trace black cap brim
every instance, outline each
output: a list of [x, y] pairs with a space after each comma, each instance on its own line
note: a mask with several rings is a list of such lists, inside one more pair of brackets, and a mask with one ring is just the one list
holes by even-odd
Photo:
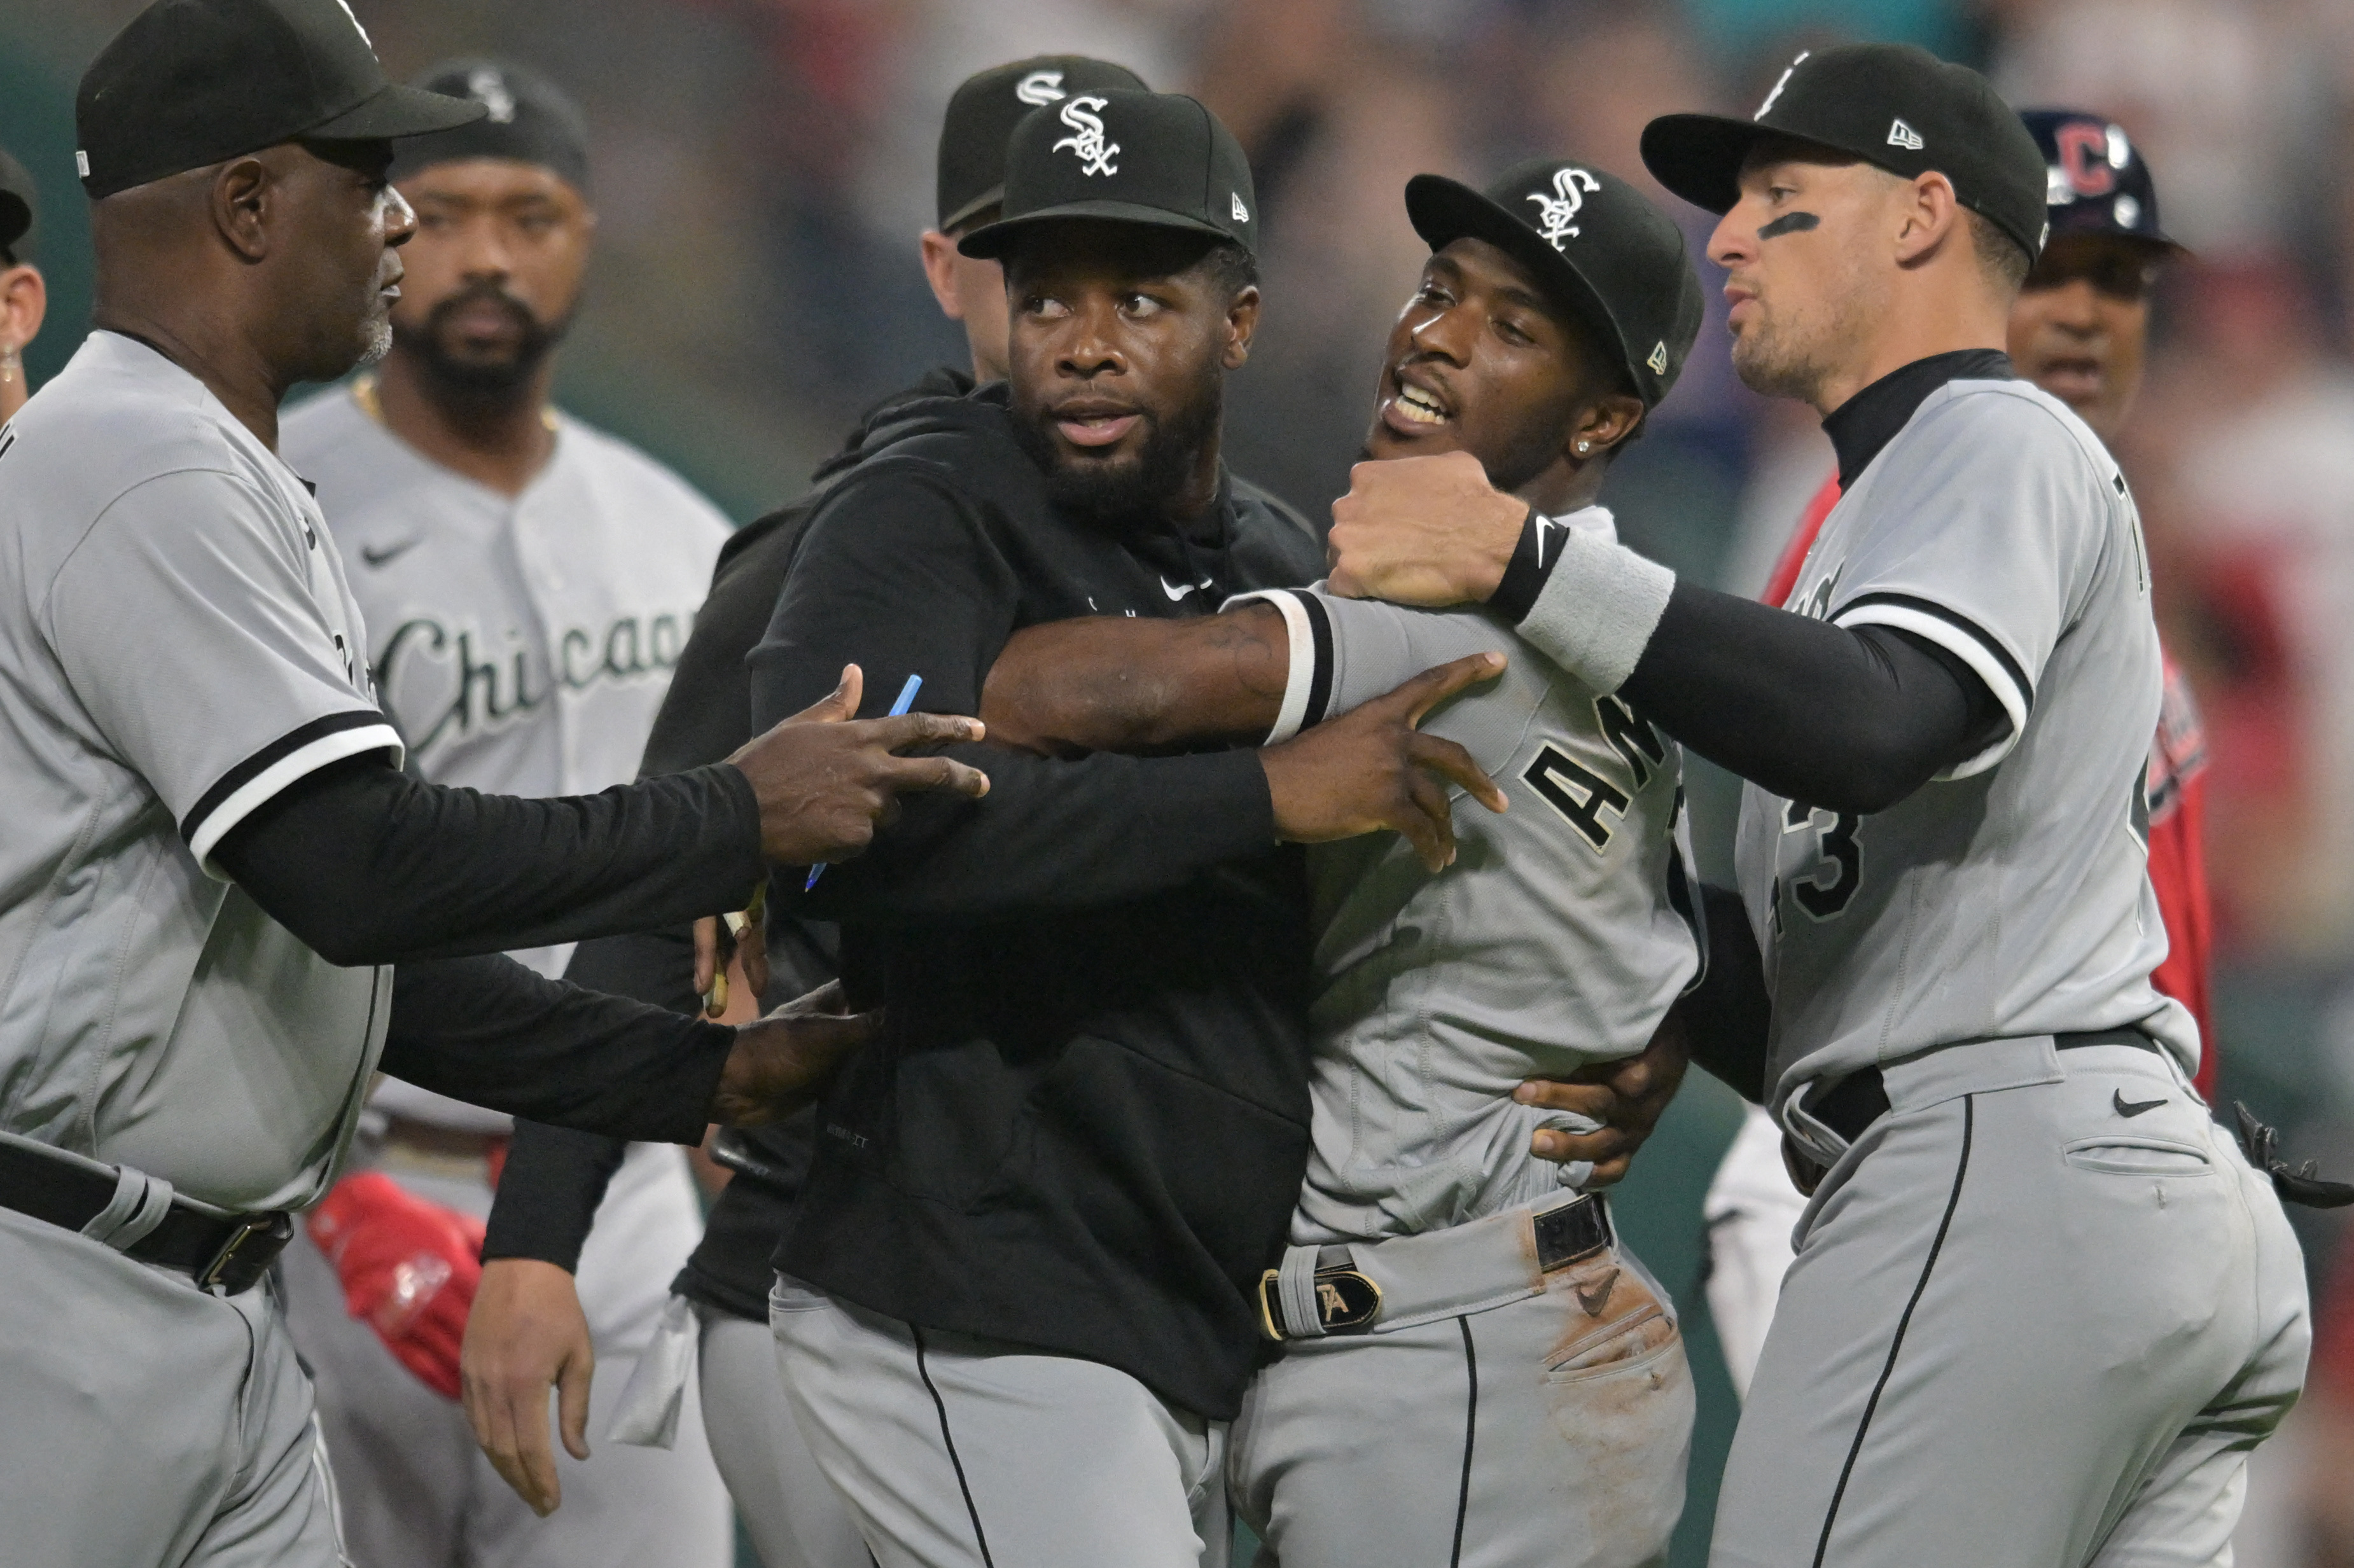
[[1599, 294], [1570, 261], [1518, 217], [1474, 187], [1443, 175], [1422, 174], [1408, 181], [1405, 200], [1411, 224], [1435, 253], [1458, 238], [1474, 238], [1493, 245], [1516, 260], [1601, 340], [1601, 346], [1619, 365], [1632, 364], [1619, 324]]
[[984, 226], [961, 238], [958, 246], [961, 254], [977, 259], [994, 260], [1002, 258], [1023, 229], [1054, 219], [1085, 219], [1200, 234], [1219, 240], [1240, 244], [1234, 234], [1213, 224], [1182, 216], [1161, 207], [1119, 201], [1086, 201], [1046, 207]]
[[489, 111], [482, 102], [391, 83], [356, 106], [300, 133], [302, 138], [332, 141], [390, 140], [449, 130], [481, 120]]
[[[1640, 150], [1645, 165], [1667, 190], [1702, 209], [1721, 215], [1730, 210], [1740, 200], [1739, 173], [1753, 148], [1766, 137], [1789, 135], [1747, 120], [1698, 113], [1678, 113], [1650, 121], [1641, 136]], [[1842, 157], [1854, 155], [1826, 147]]]
[[951, 231], [960, 225], [968, 222], [981, 213], [1002, 205], [1004, 197], [1004, 185], [1002, 182], [973, 197], [944, 219], [939, 226], [942, 232]]
[[33, 220], [30, 207], [15, 192], [0, 188], [0, 250], [13, 246], [29, 231]]

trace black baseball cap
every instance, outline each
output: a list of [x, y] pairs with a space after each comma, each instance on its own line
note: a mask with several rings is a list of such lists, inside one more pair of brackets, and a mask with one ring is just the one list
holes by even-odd
[[2023, 122], [1978, 73], [1910, 45], [1859, 44], [1801, 53], [1783, 73], [1750, 120], [1689, 112], [1653, 119], [1642, 135], [1643, 162], [1666, 188], [1708, 211], [1725, 213], [1739, 200], [1738, 174], [1752, 147], [1771, 134], [1792, 137], [1868, 163], [1907, 179], [1934, 170], [1948, 177], [1961, 204], [1983, 215], [2035, 257], [2044, 241], [2044, 163]]
[[1032, 111], [1016, 127], [1008, 143], [1002, 218], [964, 237], [959, 249], [975, 258], [1001, 257], [1022, 228], [1056, 218], [1090, 218], [1202, 233], [1257, 252], [1257, 198], [1247, 162], [1236, 140], [1203, 104], [1189, 96], [1126, 90], [1073, 94], [1058, 103]]
[[155, 0], [107, 45], [84, 74], [77, 96], [78, 172], [91, 199], [294, 140], [384, 140], [442, 130], [482, 117], [483, 106], [396, 84], [387, 79], [345, 0]]
[[2184, 253], [2186, 249], [2161, 230], [2153, 175], [2123, 128], [2101, 116], [2073, 110], [2032, 110], [2020, 112], [2046, 163], [2048, 218], [2052, 237], [2074, 233], [2107, 234], [2146, 243], [2153, 249], [2169, 254]]
[[37, 186], [27, 170], [4, 149], [0, 149], [0, 266], [12, 266], [33, 260], [33, 232], [37, 217]]
[[453, 128], [409, 138], [397, 144], [391, 174], [398, 182], [438, 163], [473, 158], [504, 159], [544, 166], [585, 194], [589, 189], [588, 126], [578, 106], [552, 81], [526, 66], [491, 58], [465, 58], [439, 63], [416, 79], [414, 86], [429, 92], [473, 101], [484, 109], [482, 117]]
[[1657, 407], [1675, 383], [1702, 322], [1704, 301], [1679, 228], [1625, 180], [1585, 163], [1542, 157], [1515, 164], [1481, 191], [1439, 175], [1417, 175], [1405, 186], [1406, 211], [1417, 233], [1437, 251], [1459, 238], [1479, 238], [1511, 255], [1593, 333], [1648, 408]]
[[991, 68], [968, 78], [952, 94], [942, 125], [937, 164], [938, 228], [949, 231], [1003, 200], [1007, 142], [1014, 127], [1034, 109], [1057, 103], [1076, 94], [1112, 90], [1145, 91], [1148, 84], [1126, 67], [1077, 55], [1041, 56]]

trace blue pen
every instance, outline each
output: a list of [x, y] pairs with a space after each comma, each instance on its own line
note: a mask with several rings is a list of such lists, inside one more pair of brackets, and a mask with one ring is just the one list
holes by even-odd
[[[895, 717], [902, 716], [908, 712], [922, 684], [922, 676], [911, 673], [904, 684], [887, 716]], [[825, 868], [825, 863], [820, 863], [811, 866], [805, 884], [804, 892], [813, 889]]]

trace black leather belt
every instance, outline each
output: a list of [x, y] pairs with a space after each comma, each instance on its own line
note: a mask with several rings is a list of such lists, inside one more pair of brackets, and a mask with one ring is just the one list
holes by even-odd
[[[154, 1230], [122, 1251], [131, 1258], [187, 1272], [200, 1287], [239, 1295], [260, 1281], [292, 1234], [292, 1219], [281, 1211], [220, 1217], [203, 1213], [175, 1200]], [[115, 1179], [14, 1143], [0, 1141], [0, 1205], [79, 1234], [113, 1202]]]
[[[1872, 1122], [1892, 1109], [1882, 1072], [1877, 1066], [1869, 1066], [1845, 1075], [1818, 1099], [1805, 1107], [1808, 1114], [1851, 1145]], [[2162, 1049], [2153, 1038], [2142, 1031], [2131, 1028], [2054, 1034], [2055, 1048], [2064, 1050], [2103, 1045], [2118, 1045], [2158, 1054]]]

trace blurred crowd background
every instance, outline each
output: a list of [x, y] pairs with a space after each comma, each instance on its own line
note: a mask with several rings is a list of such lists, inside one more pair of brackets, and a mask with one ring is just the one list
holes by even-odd
[[[1424, 254], [1399, 202], [1405, 179], [1426, 169], [1479, 177], [1533, 152], [1577, 154], [1637, 181], [1681, 216], [1697, 251], [1710, 221], [1649, 185], [1636, 151], [1642, 123], [1671, 109], [1749, 110], [1797, 49], [1851, 37], [1916, 42], [1986, 70], [2015, 105], [2084, 107], [2121, 122], [2153, 164], [2168, 228], [2196, 252], [2162, 284], [2148, 389], [2122, 453], [2149, 533], [2163, 628], [2205, 705], [2211, 754], [2210, 874], [2219, 907], [2218, 1044], [2225, 1092], [2281, 1126], [2293, 1156], [2354, 1167], [2354, 5], [2346, 0], [349, 0], [396, 76], [456, 52], [496, 53], [539, 66], [577, 93], [592, 119], [600, 241], [596, 275], [563, 363], [562, 400], [677, 466], [741, 521], [793, 494], [863, 404], [962, 350], [926, 293], [914, 238], [929, 222], [938, 118], [952, 85], [979, 67], [1052, 49], [1126, 61], [1156, 87], [1194, 91], [1231, 125], [1253, 157], [1267, 234], [1265, 331], [1229, 406], [1231, 462], [1320, 518], [1359, 449], [1384, 324], [1405, 298]], [[1831, 455], [1810, 414], [1740, 387], [1713, 319], [1681, 383], [1612, 477], [1607, 496], [1631, 541], [1683, 573], [1755, 593]], [[54, 291], [49, 326], [26, 356], [36, 385], [64, 363], [88, 321], [86, 227], [71, 177], [72, 83], [140, 0], [8, 0], [0, 8], [0, 138], [43, 183], [39, 259]], [[2243, 1564], [2354, 1563], [2354, 1528], [2330, 1525], [2302, 1458], [2260, 1465]], [[1693, 785], [1702, 855], [1723, 879], [1734, 790], [1704, 771]], [[2308, 1411], [2283, 1453], [2313, 1455], [2354, 1500], [2354, 1452]], [[2319, 1285], [2341, 1252], [2331, 1217], [2296, 1210]]]

